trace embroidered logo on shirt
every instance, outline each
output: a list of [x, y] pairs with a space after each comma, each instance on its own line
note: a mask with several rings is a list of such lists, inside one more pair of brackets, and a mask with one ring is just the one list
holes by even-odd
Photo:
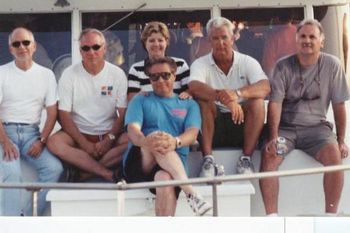
[[182, 118], [182, 119], [186, 117], [187, 113], [187, 110], [185, 109], [172, 109], [171, 111], [173, 115], [177, 117]]
[[112, 96], [112, 94], [113, 86], [101, 86], [101, 95], [104, 96]]

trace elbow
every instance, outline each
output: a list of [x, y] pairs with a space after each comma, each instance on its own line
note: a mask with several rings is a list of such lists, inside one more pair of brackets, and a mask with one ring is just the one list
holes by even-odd
[[198, 91], [197, 92], [198, 88], [198, 83], [197, 85], [196, 81], [190, 81], [192, 82], [188, 83], [188, 90], [191, 95], [194, 96], [196, 95]]
[[267, 79], [264, 83], [262, 90], [265, 90], [263, 91], [264, 95], [263, 98], [265, 98], [269, 95], [271, 91], [271, 87], [269, 82]]

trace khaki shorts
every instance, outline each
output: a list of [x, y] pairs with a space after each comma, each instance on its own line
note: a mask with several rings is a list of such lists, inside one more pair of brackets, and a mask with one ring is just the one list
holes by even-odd
[[328, 122], [323, 122], [319, 124], [314, 126], [290, 126], [280, 125], [279, 132], [279, 136], [286, 137], [286, 144], [288, 148], [288, 153], [294, 149], [299, 149], [303, 151], [312, 156], [315, 156], [325, 145], [330, 144], [337, 144], [336, 136], [332, 130], [333, 128], [332, 124]]

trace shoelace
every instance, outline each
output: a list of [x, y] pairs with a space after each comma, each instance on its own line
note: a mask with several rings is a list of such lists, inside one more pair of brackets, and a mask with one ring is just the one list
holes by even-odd
[[242, 161], [242, 165], [245, 169], [246, 168], [250, 167], [250, 160], [248, 159], [244, 159], [240, 160]]

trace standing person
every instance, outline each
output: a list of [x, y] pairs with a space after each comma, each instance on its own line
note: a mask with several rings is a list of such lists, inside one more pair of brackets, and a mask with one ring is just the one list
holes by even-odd
[[[149, 95], [138, 95], [133, 98], [128, 107], [125, 123], [130, 141], [128, 149], [125, 153], [123, 163], [124, 167], [123, 171], [127, 182], [157, 181], [178, 180], [188, 180], [186, 172], [187, 164], [187, 158], [189, 151], [189, 145], [195, 141], [200, 127], [200, 114], [198, 106], [194, 100], [190, 99], [179, 99], [177, 94], [173, 93], [177, 64], [172, 58], [165, 57], [148, 60], [145, 67], [145, 71], [150, 79], [153, 90]], [[171, 216], [175, 215], [176, 203], [180, 190], [178, 187], [169, 186], [156, 188], [155, 193], [156, 195], [155, 208], [157, 216]], [[204, 200], [199, 194], [197, 194], [191, 185], [180, 185], [181, 189], [185, 192], [187, 199], [193, 210], [198, 215], [203, 215], [211, 209], [211, 205]]]
[[196, 60], [191, 66], [191, 73], [189, 83], [190, 92], [196, 99], [200, 106], [202, 118], [202, 147], [204, 159], [200, 176], [213, 176], [215, 171], [214, 166], [214, 159], [212, 153], [212, 147], [219, 147], [228, 146], [243, 147], [243, 154], [238, 161], [237, 168], [237, 173], [251, 173], [254, 171], [251, 158], [263, 127], [265, 117], [264, 102], [264, 98], [269, 94], [270, 90], [269, 82], [261, 67], [257, 61], [251, 57], [233, 50], [234, 38], [232, 22], [225, 18], [217, 17], [210, 20], [207, 24], [207, 30], [210, 43], [212, 48], [212, 52]]
[[[320, 51], [323, 46], [325, 38], [321, 24], [316, 20], [308, 19], [303, 21], [298, 25], [296, 39], [297, 53], [279, 61], [275, 67], [271, 81], [272, 90], [268, 107], [269, 140], [265, 145], [262, 156], [261, 171], [275, 171], [284, 160], [284, 156], [294, 149], [301, 149], [325, 166], [340, 165], [343, 158], [348, 156], [348, 148], [345, 143], [346, 114], [345, 101], [349, 99], [349, 92], [344, 71], [338, 58]], [[343, 171], [324, 173], [325, 209], [326, 213], [336, 214], [343, 185]], [[276, 216], [278, 212], [278, 178], [260, 179], [260, 186], [267, 215]], [[286, 153], [282, 156], [276, 154], [276, 140], [279, 135], [286, 138]], [[336, 128], [336, 136], [332, 131], [333, 125], [325, 119], [330, 102], [332, 103]]]
[[[152, 91], [152, 86], [148, 76], [145, 73], [145, 63], [150, 59], [160, 58], [165, 56], [166, 50], [169, 46], [170, 40], [170, 35], [168, 27], [162, 22], [153, 21], [146, 24], [141, 36], [141, 40], [143, 47], [147, 52], [148, 57], [145, 60], [137, 62], [130, 67], [128, 78], [128, 100], [130, 101], [137, 93], [141, 92], [145, 92]], [[179, 58], [171, 57], [175, 60], [177, 67], [176, 76], [176, 80], [174, 84], [174, 93], [180, 94], [180, 98], [188, 98], [189, 96], [188, 92], [185, 92], [188, 88], [187, 84], [189, 75], [189, 68], [185, 60]]]
[[82, 181], [96, 176], [108, 181], [116, 181], [116, 172], [112, 170], [118, 166], [121, 160], [121, 156], [127, 146], [127, 141], [126, 137], [119, 137], [122, 133], [126, 102], [127, 82], [125, 74], [120, 68], [105, 61], [104, 58], [106, 51], [106, 42], [104, 36], [99, 30], [89, 28], [82, 31], [79, 39], [82, 62], [73, 65], [67, 68], [63, 73], [58, 85], [59, 101], [59, 121], [62, 127], [62, 130], [53, 135], [48, 143], [49, 149], [61, 159], [67, 163], [73, 165], [73, 169], [67, 171], [76, 171], [68, 175], [68, 179], [74, 181]]
[[[56, 82], [55, 77], [52, 71], [39, 65], [33, 61], [33, 55], [36, 50], [36, 44], [33, 33], [29, 30], [25, 28], [20, 27], [13, 30], [9, 36], [9, 49], [15, 60], [0, 67], [0, 140], [1, 144], [0, 159], [0, 168], [3, 172], [3, 182], [10, 182], [17, 183], [21, 182], [21, 170], [20, 159], [27, 162], [38, 171], [38, 182], [57, 182], [63, 170], [60, 161], [47, 150], [46, 145], [47, 140], [55, 125], [57, 114], [57, 104]], [[5, 189], [3, 192], [3, 197], [1, 201], [1, 207], [4, 215], [20, 216], [21, 212], [21, 189]], [[47, 189], [39, 192], [38, 211], [40, 216], [45, 209]], [[47, 116], [43, 129], [40, 133], [39, 126], [42, 110], [46, 108]], [[25, 215], [30, 215], [32, 207], [30, 201], [24, 210]]]

